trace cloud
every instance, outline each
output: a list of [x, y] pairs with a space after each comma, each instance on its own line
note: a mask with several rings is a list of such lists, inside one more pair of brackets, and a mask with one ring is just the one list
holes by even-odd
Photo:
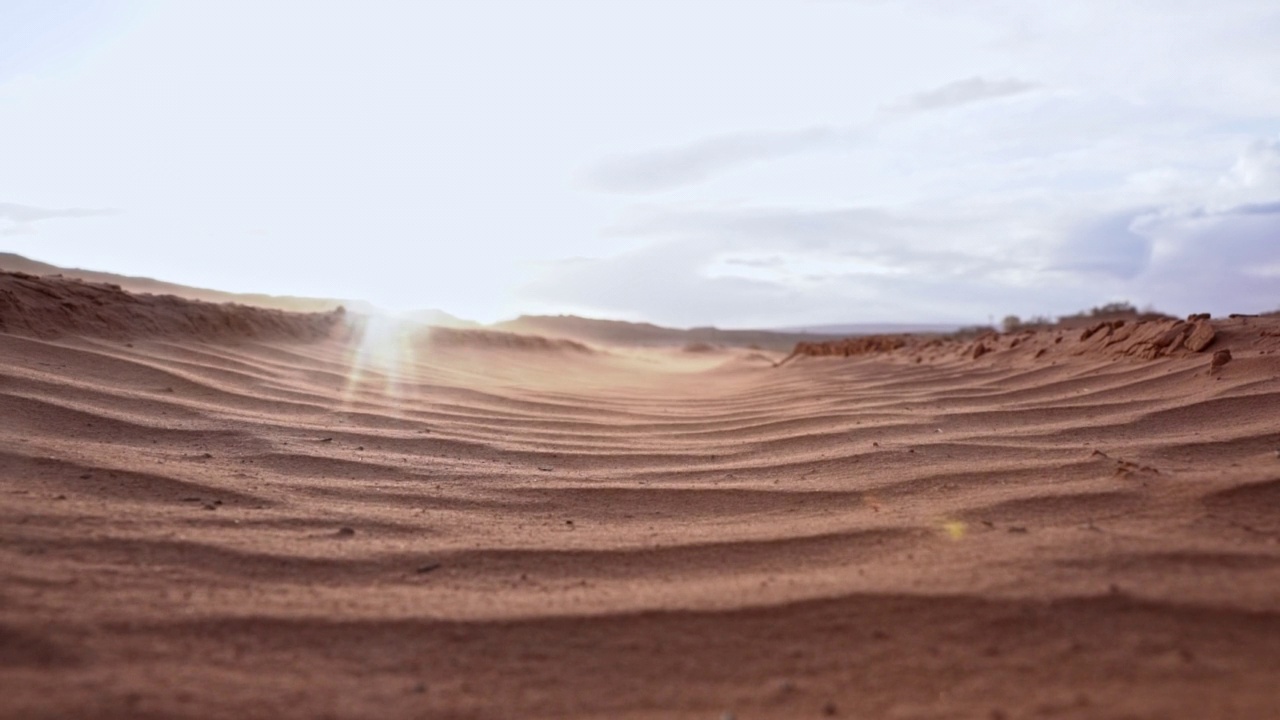
[[714, 174], [736, 166], [779, 158], [815, 149], [837, 141], [843, 132], [833, 128], [820, 126], [794, 131], [740, 133], [709, 138], [689, 145], [620, 156], [603, 161], [588, 172], [587, 181], [594, 187], [611, 192], [626, 193], [652, 193], [703, 181]]
[[1165, 213], [1139, 219], [1133, 227], [1153, 238], [1160, 251], [1150, 270], [1137, 279], [1134, 285], [1160, 305], [1166, 304], [1180, 312], [1213, 312], [1217, 314], [1273, 310], [1280, 307], [1276, 272], [1280, 265], [1280, 202], [1274, 202], [1272, 211], [1256, 212], [1258, 206], [1240, 206], [1214, 212]]
[[1031, 194], [980, 200], [964, 195], [948, 200], [922, 199], [900, 205], [808, 208], [778, 206], [678, 207], [651, 206], [634, 209], [605, 231], [605, 235], [642, 241], [642, 247], [625, 253], [555, 266], [521, 292], [526, 299], [570, 306], [612, 316], [636, 316], [676, 325], [782, 326], [832, 322], [901, 321], [976, 322], [1005, 315], [1062, 315], [1114, 300], [1127, 300], [1177, 314], [1248, 312], [1276, 309], [1280, 262], [1280, 190], [1266, 196], [1280, 170], [1269, 159], [1280, 143], [1250, 142], [1226, 175], [1204, 174], [1197, 190], [1168, 199], [1147, 195], [1109, 197], [1100, 193]]
[[1258, 138], [1250, 142], [1240, 152], [1230, 170], [1218, 179], [1215, 206], [1220, 207], [1236, 206], [1234, 210], [1237, 214], [1266, 213], [1276, 204], [1272, 200], [1280, 195], [1280, 138]]
[[[722, 271], [734, 267], [729, 262], [717, 262], [723, 251], [722, 244], [710, 239], [663, 242], [616, 256], [557, 265], [521, 291], [525, 298], [557, 307], [573, 307], [598, 316], [624, 317], [637, 316], [659, 323], [681, 326], [717, 324], [722, 327], [780, 327], [839, 322], [927, 320], [963, 324], [981, 321], [989, 315], [1025, 308], [1011, 302], [1009, 285], [998, 280], [999, 272], [886, 274], [858, 270], [856, 265], [835, 266], [827, 256], [788, 252], [791, 267], [741, 268], [742, 275]], [[1045, 306], [1087, 307], [1083, 299], [1092, 297], [1068, 286], [1037, 288], [1035, 298]], [[941, 265], [938, 261], [922, 258], [922, 264]]]
[[0, 203], [0, 218], [10, 220], [13, 224], [0, 231], [0, 235], [8, 236], [34, 233], [33, 223], [53, 219], [94, 217], [115, 215], [119, 211], [112, 209], [88, 209], [82, 208], [50, 209], [11, 203]]
[[853, 206], [840, 208], [808, 209], [781, 207], [757, 207], [693, 210], [647, 210], [636, 212], [608, 230], [609, 234], [707, 245], [726, 257], [720, 262], [731, 265], [730, 258], [771, 257], [773, 266], [793, 265], [797, 255], [814, 259], [814, 265], [826, 258], [832, 268], [862, 265], [878, 272], [921, 272], [948, 275], [976, 272], [1023, 259], [1003, 244], [987, 237], [1002, 220], [970, 211], [954, 212], [922, 205], [903, 211], [877, 207]]
[[722, 261], [728, 265], [733, 265], [741, 267], [754, 268], [776, 268], [785, 266], [786, 259], [778, 255], [771, 255], [766, 257], [728, 257]]
[[[608, 192], [642, 194], [655, 193], [705, 181], [715, 175], [738, 166], [779, 159], [832, 146], [842, 142], [856, 139], [862, 131], [860, 126], [842, 127], [818, 126], [796, 130], [749, 132], [715, 136], [685, 145], [617, 156], [600, 162], [586, 173], [589, 186]], [[1016, 79], [991, 80], [975, 77], [954, 82], [932, 90], [907, 97], [884, 108], [889, 116], [925, 112], [1021, 94], [1036, 88], [1038, 84]]]
[[891, 112], [909, 113], [924, 112], [950, 108], [1000, 98], [1023, 94], [1037, 88], [1038, 84], [1018, 79], [989, 80], [979, 77], [974, 77], [956, 81], [934, 89], [907, 97], [886, 107]]
[[1227, 214], [1244, 215], [1263, 215], [1280, 214], [1280, 201], [1260, 203], [1247, 203], [1227, 209], [1223, 212]]
[[1090, 219], [1067, 231], [1057, 249], [1051, 269], [1087, 274], [1099, 274], [1121, 279], [1133, 279], [1149, 267], [1154, 244], [1151, 239], [1135, 231], [1133, 226], [1151, 211], [1150, 207], [1127, 210]]
[[[615, 234], [648, 239], [650, 244], [624, 254], [559, 264], [522, 290], [522, 296], [533, 302], [573, 307], [610, 316], [635, 315], [676, 325], [717, 323], [730, 326], [775, 326], [863, 320], [902, 321], [926, 319], [967, 323], [987, 316], [991, 307], [1009, 308], [999, 300], [1019, 284], [1018, 270], [1023, 258], [982, 237], [981, 228], [990, 224], [971, 217], [925, 208], [918, 212], [898, 213], [884, 208], [854, 207], [811, 210], [792, 208], [736, 208], [713, 210], [639, 212], [610, 230]], [[1072, 290], [1050, 289], [1047, 296], [1067, 303]], [[956, 242], [938, 242], [947, 235]]]

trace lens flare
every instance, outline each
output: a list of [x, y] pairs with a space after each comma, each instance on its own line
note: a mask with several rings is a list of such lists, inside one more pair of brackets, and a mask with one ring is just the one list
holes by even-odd
[[343, 397], [343, 405], [349, 407], [364, 401], [383, 405], [388, 398], [398, 403], [405, 397], [407, 378], [414, 364], [414, 333], [424, 329], [422, 324], [389, 314], [370, 314], [353, 323], [353, 333], [347, 352], [347, 373]]

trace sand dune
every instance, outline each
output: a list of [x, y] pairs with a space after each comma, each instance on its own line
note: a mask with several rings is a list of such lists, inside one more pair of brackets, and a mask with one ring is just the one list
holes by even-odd
[[[620, 349], [500, 333], [361, 327], [351, 318], [285, 316], [138, 298], [7, 276], [0, 290], [0, 709], [2, 717], [881, 718], [1268, 718], [1280, 707], [1280, 318], [1242, 318], [1149, 326], [991, 336], [965, 343], [925, 340], [850, 352], [803, 352], [780, 368], [781, 353]], [[1186, 343], [1204, 322], [1215, 336], [1197, 352]], [[1223, 349], [1232, 361], [1209, 367]]]
[[342, 308], [322, 313], [300, 314], [273, 309], [198, 301], [170, 295], [144, 295], [127, 292], [117, 285], [56, 277], [40, 277], [24, 273], [0, 271], [0, 332], [50, 337], [71, 334], [96, 337], [123, 338], [151, 336], [184, 337], [205, 340], [237, 338], [316, 340], [327, 336], [341, 322], [345, 312]]
[[0, 252], [0, 271], [5, 271], [40, 276], [55, 276], [92, 283], [115, 285], [132, 293], [142, 293], [156, 295], [169, 295], [215, 303], [233, 303], [300, 312], [327, 312], [344, 305], [351, 309], [367, 309], [366, 304], [345, 300], [245, 293], [234, 293], [167, 282], [146, 277], [130, 276], [78, 268], [65, 268], [34, 260], [12, 253]]

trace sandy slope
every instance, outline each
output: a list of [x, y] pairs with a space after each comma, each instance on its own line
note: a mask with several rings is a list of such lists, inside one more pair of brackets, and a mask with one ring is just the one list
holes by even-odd
[[1238, 319], [1218, 324], [1235, 360], [1210, 376], [1204, 352], [1147, 360], [1104, 353], [1078, 338], [998, 339], [981, 358], [938, 352], [918, 363], [910, 353], [798, 359], [780, 369], [745, 353], [622, 352], [454, 333], [432, 341], [374, 332], [386, 345], [228, 338], [206, 343], [183, 333], [140, 332], [129, 338], [0, 334], [0, 717], [422, 717], [777, 718], [1280, 717], [1280, 362], [1276, 319]]

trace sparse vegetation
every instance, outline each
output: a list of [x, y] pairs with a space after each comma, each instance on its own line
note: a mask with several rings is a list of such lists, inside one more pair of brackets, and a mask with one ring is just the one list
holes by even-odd
[[1048, 328], [1054, 326], [1055, 322], [1053, 318], [1041, 315], [1033, 317], [1025, 321], [1021, 320], [1018, 315], [1010, 315], [1003, 318], [1001, 327], [1004, 333], [1011, 333], [1026, 330], [1035, 330]]
[[1092, 308], [1088, 313], [1091, 317], [1100, 317], [1121, 314], [1137, 314], [1139, 309], [1131, 303], [1124, 300], [1119, 302], [1114, 302]]

